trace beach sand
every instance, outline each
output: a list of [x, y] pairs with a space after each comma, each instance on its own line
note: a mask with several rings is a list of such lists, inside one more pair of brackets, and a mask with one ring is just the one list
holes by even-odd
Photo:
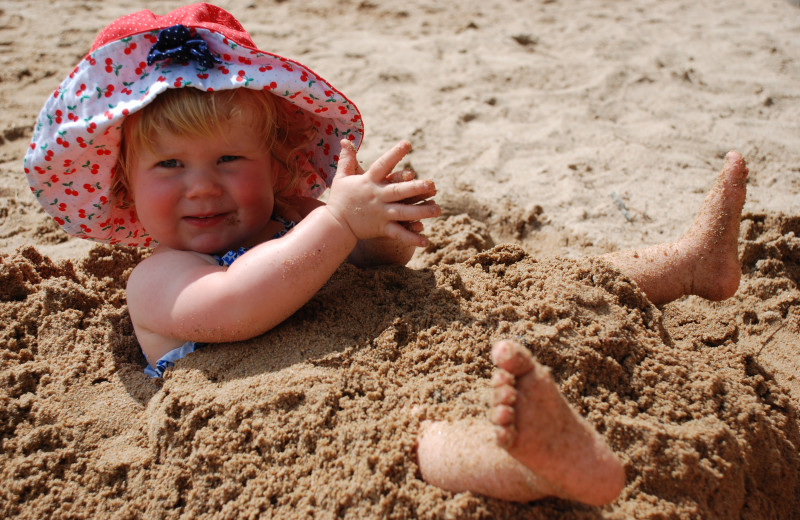
[[[315, 298], [279, 327], [249, 342], [209, 346], [178, 362], [161, 381], [147, 379], [125, 305], [125, 278], [148, 251], [97, 245], [66, 236], [40, 208], [28, 189], [21, 166], [35, 119], [45, 99], [88, 49], [97, 32], [118, 16], [147, 7], [160, 15], [181, 4], [166, 2], [6, 1], [0, 10], [0, 414], [0, 515], [4, 518], [609, 518], [786, 519], [800, 515], [800, 87], [800, 10], [785, 0], [500, 1], [422, 2], [299, 0], [218, 3], [241, 20], [260, 48], [300, 60], [342, 90], [360, 107], [368, 130], [358, 158], [367, 165], [398, 139], [410, 139], [415, 147], [403, 164], [436, 181], [445, 215], [425, 225], [432, 244], [405, 266], [362, 270], [345, 264]], [[548, 366], [571, 404], [600, 431], [625, 465], [627, 484], [617, 501], [599, 509], [553, 498], [530, 504], [505, 503], [469, 493], [450, 494], [422, 482], [415, 458], [415, 436], [420, 420], [485, 419], [491, 370], [490, 343], [508, 337], [520, 339]], [[749, 164], [748, 196], [740, 233], [741, 285], [734, 298], [714, 303], [690, 296], [657, 308], [625, 277], [591, 255], [676, 239], [687, 229], [730, 149], [739, 150]]]

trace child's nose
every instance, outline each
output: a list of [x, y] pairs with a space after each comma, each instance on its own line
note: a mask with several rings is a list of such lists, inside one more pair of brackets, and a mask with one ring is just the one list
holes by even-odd
[[187, 179], [188, 185], [186, 194], [187, 198], [192, 198], [214, 196], [218, 196], [223, 191], [216, 171], [212, 168], [194, 168]]

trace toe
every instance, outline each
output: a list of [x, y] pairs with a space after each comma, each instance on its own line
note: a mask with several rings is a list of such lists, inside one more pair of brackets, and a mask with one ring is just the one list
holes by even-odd
[[511, 447], [516, 439], [516, 431], [513, 425], [505, 427], [497, 426], [496, 425], [495, 430], [496, 440], [499, 446], [507, 449]]
[[506, 426], [514, 424], [514, 410], [511, 406], [505, 405], [497, 405], [490, 408], [489, 418], [492, 423], [498, 426]]
[[493, 394], [493, 406], [502, 405], [513, 406], [516, 402], [518, 393], [514, 387], [510, 386], [501, 386], [495, 388]]
[[510, 340], [501, 340], [494, 344], [492, 350], [492, 358], [496, 366], [505, 370], [514, 376], [518, 376], [526, 373], [532, 369], [534, 365], [532, 356], [529, 350], [517, 342]]
[[514, 386], [516, 380], [514, 376], [507, 371], [502, 369], [497, 369], [492, 373], [491, 384], [492, 387], [510, 386]]

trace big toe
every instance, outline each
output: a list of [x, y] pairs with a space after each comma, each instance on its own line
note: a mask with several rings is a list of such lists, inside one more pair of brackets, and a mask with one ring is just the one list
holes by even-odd
[[519, 376], [528, 372], [534, 367], [534, 363], [532, 355], [528, 349], [516, 341], [510, 340], [500, 340], [493, 345], [492, 352], [492, 359], [496, 366], [505, 370], [515, 376]]
[[726, 155], [723, 170], [734, 176], [734, 180], [740, 181], [746, 179], [749, 172], [744, 158], [737, 151], [731, 150]]

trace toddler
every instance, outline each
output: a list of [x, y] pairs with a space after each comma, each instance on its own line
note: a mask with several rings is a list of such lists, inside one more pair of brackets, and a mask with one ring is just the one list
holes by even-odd
[[[155, 248], [153, 254], [136, 266], [126, 286], [129, 313], [151, 376], [160, 376], [169, 365], [205, 343], [245, 340], [271, 329], [306, 303], [346, 259], [363, 266], [387, 263], [406, 264], [416, 247], [426, 245], [419, 220], [440, 215], [440, 208], [428, 199], [436, 192], [432, 181], [414, 180], [409, 173], [392, 170], [410, 149], [408, 142], [399, 143], [362, 175], [355, 156], [364, 131], [358, 109], [343, 95], [308, 68], [290, 60], [257, 50], [240, 24], [228, 13], [205, 3], [182, 8], [160, 17], [145, 10], [116, 20], [99, 35], [90, 52], [56, 91], [41, 114], [25, 168], [38, 200], [70, 234], [103, 242]], [[326, 205], [316, 199], [329, 184], [331, 189]]]
[[[210, 4], [194, 4], [159, 17], [146, 10], [119, 19], [102, 31], [85, 57], [48, 100], [39, 117], [24, 167], [33, 192], [46, 211], [71, 235], [107, 243], [153, 248], [153, 253], [134, 268], [127, 285], [128, 308], [137, 338], [148, 363], [146, 373], [157, 378], [175, 361], [207, 343], [250, 339], [276, 326], [311, 299], [345, 260], [359, 265], [406, 264], [417, 247], [426, 246], [421, 220], [440, 215], [433, 183], [396, 168], [411, 146], [401, 141], [363, 172], [355, 156], [364, 132], [358, 109], [343, 94], [302, 64], [256, 48], [246, 31], [230, 14]], [[597, 505], [613, 501], [626, 481], [621, 464], [600, 435], [568, 406], [549, 374], [521, 345], [506, 340], [493, 346], [495, 395], [489, 422], [423, 423], [419, 438], [418, 461], [424, 480], [452, 491], [467, 490], [509, 500], [527, 501], [553, 495]], [[740, 278], [735, 249], [747, 171], [740, 157], [733, 152], [690, 232], [676, 243], [609, 255], [605, 258], [635, 280], [653, 302], [663, 303], [689, 293], [720, 300], [733, 294]], [[330, 186], [327, 204], [316, 199]]]

